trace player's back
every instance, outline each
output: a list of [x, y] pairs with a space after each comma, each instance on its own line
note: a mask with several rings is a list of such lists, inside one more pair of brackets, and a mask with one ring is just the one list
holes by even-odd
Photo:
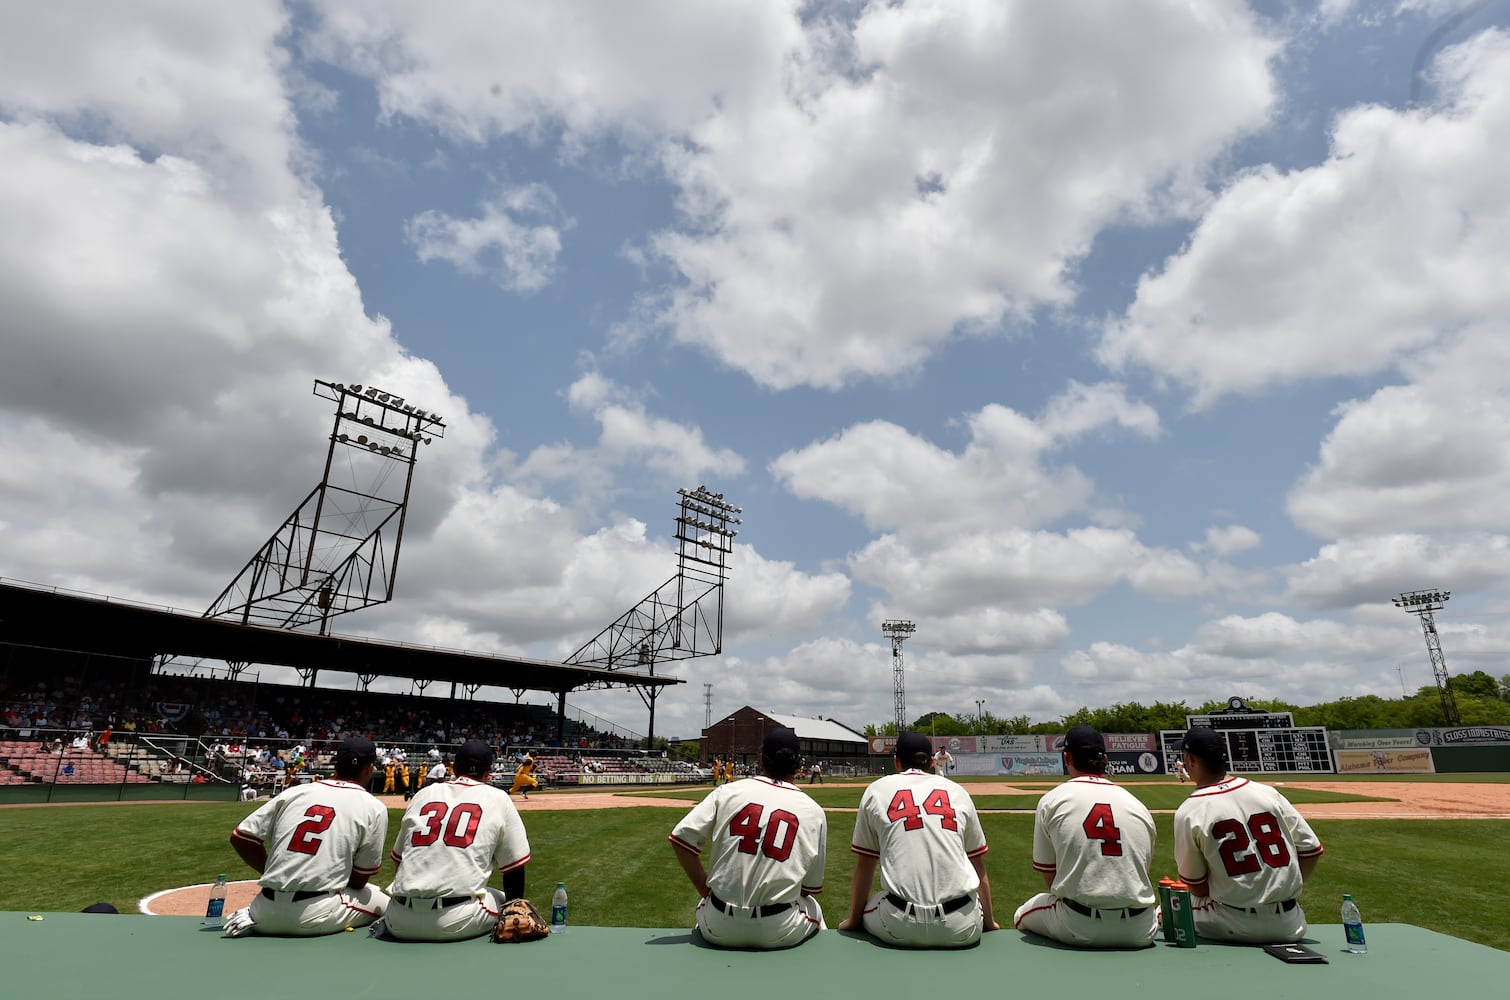
[[1288, 832], [1295, 822], [1303, 823], [1288, 802], [1273, 787], [1230, 775], [1224, 781], [1196, 790], [1177, 810], [1175, 820], [1177, 862], [1185, 875], [1187, 865], [1181, 855], [1193, 844], [1205, 859], [1211, 897], [1234, 906], [1252, 906], [1291, 899], [1300, 893], [1303, 883], [1299, 865], [1300, 850]]
[[732, 782], [716, 789], [673, 830], [672, 839], [700, 849], [700, 835], [707, 834], [708, 886], [720, 899], [743, 907], [795, 901], [805, 887], [811, 895], [822, 889], [828, 826], [824, 810], [799, 787], [761, 775]]
[[451, 782], [432, 785], [417, 794], [406, 810], [391, 855], [400, 866], [390, 889], [395, 895], [424, 897], [458, 895], [480, 892], [486, 885], [494, 868], [511, 869], [528, 861], [530, 850], [520, 815], [505, 792], [465, 775]]
[[1049, 847], [1056, 861], [1053, 893], [1093, 907], [1151, 905], [1157, 897], [1149, 873], [1157, 832], [1150, 812], [1131, 792], [1102, 777], [1082, 774], [1054, 788], [1039, 800], [1034, 835], [1048, 837], [1048, 845], [1034, 844], [1035, 868], [1041, 845]]
[[865, 791], [857, 817], [852, 851], [879, 856], [882, 888], [913, 903], [931, 904], [960, 896], [977, 888], [980, 883], [970, 859], [986, 852], [986, 844], [972, 800], [963, 787], [948, 779], [915, 768], [875, 780]]
[[375, 872], [381, 861], [381, 846], [387, 830], [387, 810], [360, 785], [339, 779], [325, 779], [289, 788], [242, 822], [237, 828], [265, 843], [268, 862], [259, 883], [270, 888], [290, 890], [329, 890], [344, 887], [366, 848], [368, 854], [375, 838], [378, 850], [370, 871]]

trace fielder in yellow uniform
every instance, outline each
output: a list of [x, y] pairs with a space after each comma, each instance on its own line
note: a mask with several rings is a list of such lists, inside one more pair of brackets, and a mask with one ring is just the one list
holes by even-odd
[[517, 767], [514, 782], [509, 793], [511, 795], [516, 792], [520, 792], [526, 801], [530, 791], [539, 787], [539, 782], [533, 777], [532, 773], [536, 765], [535, 760], [531, 754], [526, 753], [525, 760]]
[[381, 794], [392, 794], [395, 792], [396, 766], [390, 761], [383, 766], [384, 782]]

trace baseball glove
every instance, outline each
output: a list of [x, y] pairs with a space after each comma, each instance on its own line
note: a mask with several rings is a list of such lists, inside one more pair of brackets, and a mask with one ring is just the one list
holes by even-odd
[[549, 936], [550, 929], [535, 906], [528, 899], [519, 898], [507, 901], [500, 913], [500, 917], [492, 932], [492, 941], [496, 943], [508, 943], [532, 941]]

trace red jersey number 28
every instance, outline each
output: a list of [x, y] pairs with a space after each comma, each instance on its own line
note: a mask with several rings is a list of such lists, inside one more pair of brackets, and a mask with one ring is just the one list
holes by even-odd
[[334, 808], [323, 805], [311, 805], [305, 812], [306, 819], [296, 827], [288, 843], [288, 849], [293, 852], [311, 855], [316, 854], [322, 842], [319, 835], [324, 833], [331, 826], [336, 814]]
[[1286, 868], [1291, 862], [1290, 848], [1279, 820], [1272, 812], [1261, 812], [1248, 817], [1246, 824], [1234, 818], [1223, 819], [1212, 827], [1212, 836], [1220, 842], [1219, 851], [1225, 869], [1229, 876], [1235, 877], [1260, 871], [1263, 865], [1273, 868]]
[[933, 789], [925, 798], [920, 810], [910, 788], [902, 788], [895, 793], [887, 808], [887, 819], [892, 822], [902, 821], [904, 830], [917, 830], [924, 826], [923, 814], [938, 816], [943, 830], [957, 831], [956, 812], [953, 808], [947, 791], [942, 788]]

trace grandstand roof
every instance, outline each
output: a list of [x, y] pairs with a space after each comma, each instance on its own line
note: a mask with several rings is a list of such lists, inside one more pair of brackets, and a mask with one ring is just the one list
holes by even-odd
[[557, 692], [597, 687], [624, 686], [655, 687], [683, 683], [683, 679], [631, 671], [577, 666], [513, 656], [405, 644], [368, 638], [275, 629], [204, 617], [194, 613], [0, 579], [0, 642], [148, 661], [162, 654], [400, 678]]
[[836, 721], [819, 718], [811, 718], [766, 712], [765, 717], [782, 726], [793, 729], [800, 740], [840, 742], [866, 742], [866, 737]]

